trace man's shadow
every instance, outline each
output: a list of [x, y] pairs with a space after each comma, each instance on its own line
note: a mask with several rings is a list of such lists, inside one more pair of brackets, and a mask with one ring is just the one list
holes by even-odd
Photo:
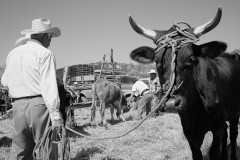
[[12, 141], [12, 139], [6, 136], [5, 136], [1, 138], [0, 141], [0, 147], [11, 147]]
[[103, 153], [104, 151], [101, 149], [97, 147], [91, 147], [93, 148], [89, 148], [85, 150], [86, 149], [82, 149], [82, 150], [77, 152], [76, 156], [71, 159], [73, 160], [90, 160], [90, 156], [98, 153], [99, 154]]
[[[95, 154], [101, 154], [105, 151], [104, 150], [97, 147], [91, 147], [93, 148], [89, 148], [85, 150], [85, 149], [82, 150], [77, 152], [76, 156], [71, 159], [73, 160], [91, 160], [91, 156]], [[123, 159], [117, 158], [113, 158], [106, 156], [108, 157], [101, 158], [101, 160], [125, 160]]]

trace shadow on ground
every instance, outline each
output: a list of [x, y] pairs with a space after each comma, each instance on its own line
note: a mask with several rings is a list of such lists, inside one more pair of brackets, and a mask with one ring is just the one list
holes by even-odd
[[118, 120], [114, 119], [115, 120], [108, 119], [107, 122], [112, 125], [115, 125], [122, 122], [122, 120]]
[[[88, 132], [84, 131], [84, 127], [86, 126], [75, 126], [73, 129], [73, 130], [82, 134], [86, 136], [90, 136], [90, 134]], [[70, 131], [68, 131], [69, 135], [69, 137], [76, 138], [80, 136], [81, 135], [78, 135]], [[83, 137], [82, 135], [81, 137]]]
[[116, 158], [105, 157], [105, 158], [100, 159], [102, 160], [125, 160], [123, 159]]
[[12, 139], [7, 137], [8, 136], [5, 136], [1, 138], [0, 141], [0, 147], [7, 147], [5, 146], [10, 147], [11, 147]]
[[90, 160], [91, 155], [93, 155], [97, 153], [101, 154], [101, 153], [105, 152], [103, 150], [97, 147], [91, 147], [93, 148], [89, 148], [85, 150], [86, 149], [80, 150], [82, 151], [77, 152], [76, 156], [71, 159], [72, 160]]

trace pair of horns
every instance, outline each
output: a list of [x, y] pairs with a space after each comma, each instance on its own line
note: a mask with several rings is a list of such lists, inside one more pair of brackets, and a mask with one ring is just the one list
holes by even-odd
[[[193, 34], [197, 37], [199, 37], [210, 31], [216, 27], [219, 23], [221, 19], [222, 13], [222, 8], [220, 7], [218, 7], [217, 13], [214, 18], [211, 19], [211, 20], [204, 24], [200, 26], [194, 28], [193, 30]], [[129, 16], [129, 21], [132, 27], [136, 32], [145, 37], [149, 38], [153, 40], [156, 40], [157, 33], [153, 30], [149, 29], [147, 29], [138, 24], [133, 20], [131, 16]]]

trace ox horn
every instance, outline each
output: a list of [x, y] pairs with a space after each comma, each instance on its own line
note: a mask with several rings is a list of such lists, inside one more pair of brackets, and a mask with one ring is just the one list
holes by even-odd
[[157, 33], [153, 30], [147, 29], [138, 24], [134, 21], [130, 15], [129, 16], [129, 20], [130, 24], [135, 31], [141, 35], [147, 38], [149, 38], [153, 40], [155, 40]]
[[216, 27], [219, 23], [221, 19], [222, 13], [222, 8], [220, 7], [218, 7], [218, 9], [217, 13], [214, 18], [209, 21], [206, 23], [202, 25], [195, 28], [194, 29], [193, 33], [198, 37], [199, 37], [210, 31]]

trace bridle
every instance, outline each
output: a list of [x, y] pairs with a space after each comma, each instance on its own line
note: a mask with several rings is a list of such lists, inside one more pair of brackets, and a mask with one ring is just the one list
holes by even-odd
[[[155, 54], [157, 54], [161, 49], [165, 49], [170, 48], [172, 49], [171, 58], [172, 56], [171, 65], [171, 71], [169, 80], [168, 80], [162, 85], [161, 83], [161, 88], [163, 94], [164, 92], [164, 97], [166, 97], [166, 102], [169, 98], [174, 97], [174, 93], [178, 91], [182, 85], [183, 83], [183, 81], [180, 82], [180, 84], [176, 85], [176, 63], [178, 50], [183, 46], [189, 43], [195, 43], [200, 40], [196, 37], [196, 36], [191, 33], [190, 34], [187, 30], [192, 27], [188, 24], [184, 22], [176, 22], [178, 23], [174, 23], [172, 27], [174, 31], [171, 32], [163, 36], [157, 40], [156, 39], [155, 43], [157, 46], [155, 50]], [[184, 36], [184, 37], [176, 39], [174, 39], [174, 38], [179, 35]], [[167, 105], [160, 105], [163, 107], [159, 109], [163, 111], [166, 106]], [[181, 28], [180, 24], [183, 24], [187, 26], [188, 27], [182, 28]]]

